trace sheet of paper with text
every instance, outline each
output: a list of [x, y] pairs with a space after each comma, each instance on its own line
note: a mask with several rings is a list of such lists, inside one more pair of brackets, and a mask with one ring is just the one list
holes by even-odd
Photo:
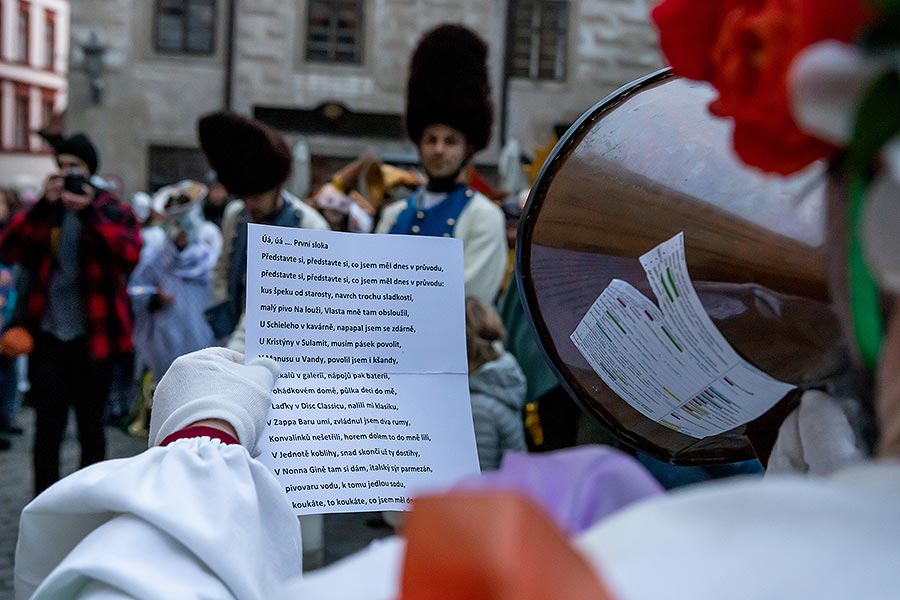
[[645, 416], [671, 429], [696, 438], [703, 438], [727, 431], [761, 416], [795, 387], [774, 379], [742, 358], [719, 332], [703, 307], [688, 273], [682, 234], [678, 234], [639, 258], [658, 303], [654, 303], [625, 281], [614, 279], [593, 304], [570, 338], [594, 370], [614, 392]]
[[403, 510], [416, 492], [446, 487], [461, 478], [479, 472], [468, 386], [465, 332], [462, 241], [456, 239], [394, 235], [353, 234], [250, 224], [248, 234], [246, 341], [246, 360], [261, 356], [273, 358], [282, 368], [262, 437], [260, 458], [280, 480], [297, 514]]

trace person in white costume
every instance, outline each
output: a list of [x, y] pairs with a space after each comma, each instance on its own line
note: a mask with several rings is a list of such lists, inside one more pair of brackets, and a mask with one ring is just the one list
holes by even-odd
[[221, 252], [222, 237], [218, 227], [204, 219], [200, 202], [207, 193], [206, 185], [186, 180], [158, 191], [153, 197], [154, 211], [163, 217], [162, 227], [157, 228], [165, 237], [146, 252], [142, 247], [140, 261], [128, 280], [135, 320], [133, 339], [136, 352], [141, 363], [149, 368], [155, 381], [162, 377], [177, 356], [214, 345], [215, 337], [204, 316], [204, 309], [209, 305], [211, 296], [211, 272]]

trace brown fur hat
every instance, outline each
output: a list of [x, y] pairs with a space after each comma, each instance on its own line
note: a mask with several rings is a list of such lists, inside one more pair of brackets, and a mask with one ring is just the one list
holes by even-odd
[[260, 193], [282, 186], [291, 175], [292, 157], [288, 145], [280, 134], [264, 123], [230, 112], [220, 111], [202, 116], [198, 122], [198, 130], [200, 145], [212, 169], [216, 172], [218, 179], [231, 195], [241, 197]]
[[406, 127], [409, 137], [418, 145], [426, 127], [435, 124], [442, 124], [461, 131], [476, 152], [486, 147], [490, 140], [493, 112], [487, 68], [487, 45], [478, 35], [462, 25], [447, 24], [436, 27], [424, 35], [412, 56], [407, 91]]

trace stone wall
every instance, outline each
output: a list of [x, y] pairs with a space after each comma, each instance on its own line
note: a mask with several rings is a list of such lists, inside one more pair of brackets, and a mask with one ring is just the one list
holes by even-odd
[[[345, 66], [306, 62], [303, 55], [306, 23], [305, 2], [285, 2], [277, 0], [241, 0], [236, 61], [237, 108], [248, 113], [258, 104], [309, 109], [333, 100], [347, 105], [351, 110], [403, 114], [408, 61], [417, 40], [425, 30], [441, 22], [461, 22], [473, 28], [489, 42], [494, 101], [499, 120], [507, 2], [500, 0], [483, 1], [469, 0], [371, 0], [366, 3], [364, 57], [362, 65]], [[562, 82], [510, 81], [508, 101], [508, 134], [518, 138], [526, 151], [550, 141], [555, 124], [575, 121], [583, 112], [617, 87], [661, 67], [654, 31], [646, 19], [652, 0], [582, 0], [570, 3], [567, 78]], [[366, 142], [330, 144], [327, 140], [312, 152], [352, 153]], [[497, 158], [497, 139], [479, 158], [491, 162]], [[404, 145], [395, 143], [389, 151], [399, 151]]]
[[[146, 187], [148, 176], [148, 148], [152, 145], [195, 147], [195, 118], [223, 106], [226, 0], [219, 0], [216, 53], [210, 57], [161, 56], [152, 50], [153, 2], [146, 0], [79, 0], [71, 4], [73, 45], [69, 129], [88, 131], [98, 142], [106, 170], [124, 179], [128, 193]], [[304, 55], [307, 3], [303, 0], [238, 0], [237, 41], [234, 50], [234, 109], [249, 115], [256, 105], [311, 109], [325, 102], [338, 101], [354, 111], [403, 114], [408, 61], [415, 44], [424, 31], [441, 22], [461, 22], [475, 29], [490, 45], [489, 63], [496, 113], [500, 121], [507, 2], [503, 0], [366, 0], [363, 64], [349, 66], [307, 62]], [[569, 30], [566, 80], [558, 83], [511, 79], [507, 99], [507, 130], [528, 152], [551, 141], [555, 124], [571, 122], [614, 89], [661, 66], [653, 30], [646, 19], [652, 0], [572, 0], [569, 9]], [[313, 154], [352, 157], [370, 148], [388, 154], [413, 154], [414, 148], [405, 140], [349, 139], [317, 135], [309, 138]], [[87, 81], [81, 68], [80, 48], [93, 30], [107, 47], [104, 104], [92, 106]], [[478, 162], [495, 162], [499, 150], [497, 127], [492, 145], [477, 157]]]
[[[274, 0], [241, 0], [238, 43], [236, 50], [236, 109], [249, 113], [256, 104], [309, 109], [326, 102], [341, 102], [353, 111], [400, 114], [404, 111], [406, 78], [410, 55], [421, 34], [441, 22], [461, 22], [471, 27], [489, 41], [502, 35], [505, 2], [501, 0], [482, 1], [472, 0], [370, 0], [365, 4], [364, 56], [362, 65], [339, 65], [307, 62], [303, 53], [306, 34], [306, 3]], [[318, 137], [310, 139], [312, 152], [340, 156], [353, 156], [372, 146], [372, 140], [332, 140]], [[404, 141], [379, 140], [380, 151], [388, 153], [413, 153], [413, 146]], [[490, 68], [495, 90], [499, 90], [502, 54], [492, 47]]]
[[[101, 157], [103, 173], [115, 175], [123, 181], [126, 195], [147, 188], [149, 171], [148, 158], [150, 145], [196, 147], [196, 117], [223, 106], [224, 3], [218, 11], [216, 53], [207, 57], [161, 55], [155, 52], [152, 41], [153, 23], [152, 12], [154, 3], [144, 0], [79, 0], [72, 3], [72, 71], [67, 130], [87, 132], [97, 143]], [[107, 48], [105, 59], [106, 68], [102, 78], [105, 88], [102, 104], [94, 105], [91, 100], [88, 82], [81, 67], [82, 57], [80, 47], [89, 37], [91, 31], [96, 32], [100, 40]]]
[[610, 93], [627, 83], [662, 67], [654, 30], [648, 21], [649, 10], [654, 3], [650, 0], [581, 0], [570, 7], [569, 21], [570, 27], [568, 74], [566, 82], [535, 82], [515, 79], [510, 82], [509, 107], [509, 135], [518, 139], [526, 152], [552, 141], [554, 124], [573, 122], [587, 110]]

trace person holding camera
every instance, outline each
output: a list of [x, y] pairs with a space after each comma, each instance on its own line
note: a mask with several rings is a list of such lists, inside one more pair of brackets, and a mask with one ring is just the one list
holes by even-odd
[[20, 322], [34, 338], [34, 349], [30, 358], [31, 400], [36, 413], [33, 462], [35, 495], [59, 480], [59, 454], [71, 405], [76, 410], [82, 467], [105, 459], [104, 414], [111, 381], [111, 356], [132, 350], [132, 324], [125, 280], [138, 262], [141, 245], [139, 227], [132, 211], [109, 192], [91, 183], [98, 166], [97, 152], [87, 135], [52, 138], [58, 170], [47, 178], [43, 197], [28, 211], [15, 216], [0, 240], [0, 262], [23, 265], [28, 284], [21, 300]]

